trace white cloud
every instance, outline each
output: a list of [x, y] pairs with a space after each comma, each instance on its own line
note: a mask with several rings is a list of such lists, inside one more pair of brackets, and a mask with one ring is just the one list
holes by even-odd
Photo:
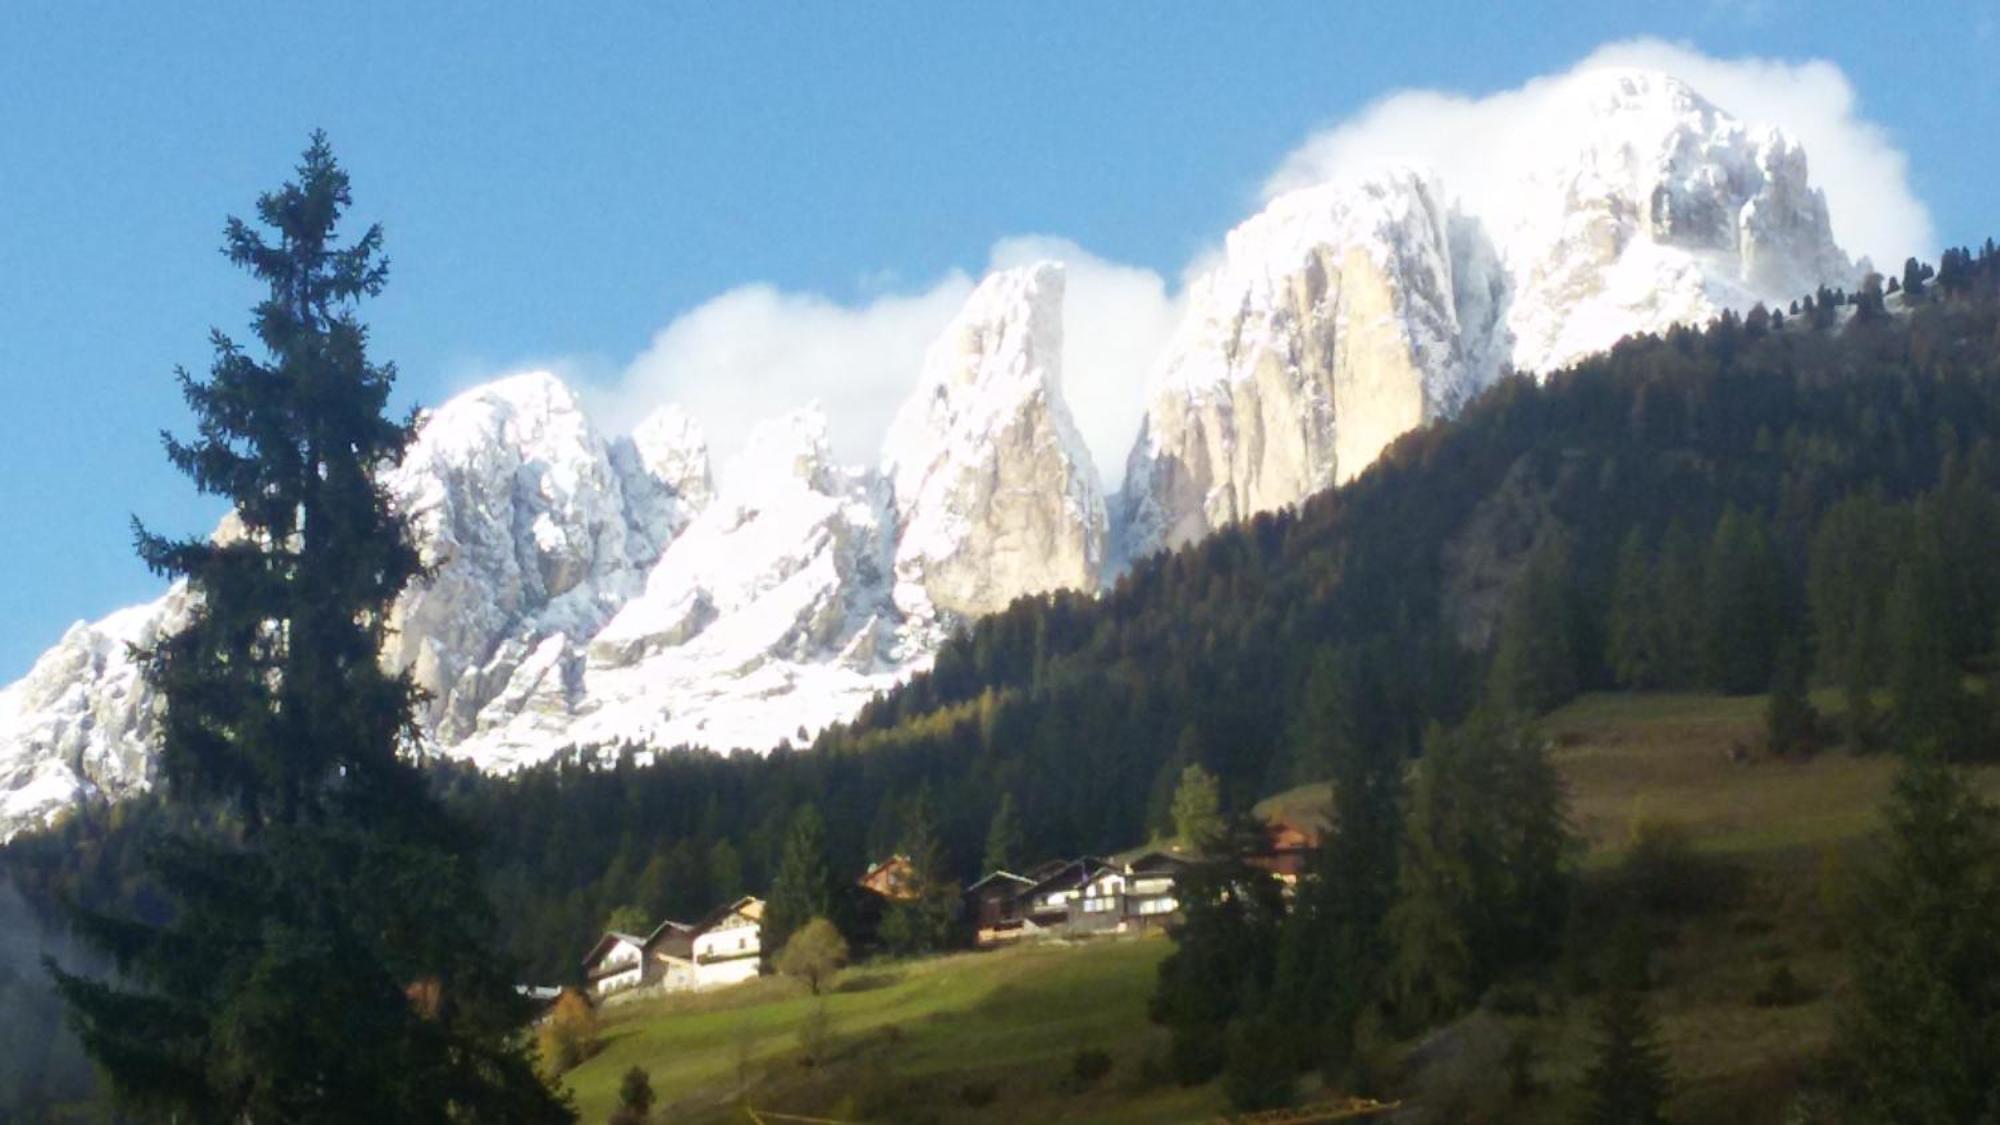
[[1002, 269], [1044, 259], [1060, 260], [1066, 267], [1063, 321], [1062, 387], [1079, 431], [1108, 489], [1118, 487], [1145, 408], [1145, 387], [1154, 363], [1178, 317], [1179, 301], [1168, 293], [1166, 280], [1151, 270], [1107, 261], [1062, 238], [1027, 236], [1003, 240], [992, 249], [991, 268]]
[[[881, 294], [861, 304], [844, 305], [818, 295], [752, 285], [729, 290], [677, 318], [610, 384], [587, 392], [594, 414], [609, 430], [628, 430], [660, 403], [677, 403], [701, 423], [718, 467], [741, 446], [754, 422], [817, 400], [827, 412], [835, 456], [849, 464], [873, 464], [890, 419], [917, 382], [925, 351], [970, 294], [974, 280], [955, 270], [919, 291]], [[1050, 257], [1066, 264], [1063, 391], [1093, 460], [1108, 483], [1115, 487], [1144, 409], [1143, 386], [1151, 362], [1171, 329], [1174, 306], [1162, 277], [1148, 270], [1108, 262], [1065, 240], [1028, 235], [995, 244], [988, 268], [1007, 268]], [[878, 274], [869, 285], [877, 289], [887, 282]]]
[[1338, 170], [1387, 159], [1405, 160], [1435, 169], [1449, 189], [1471, 193], [1502, 180], [1491, 169], [1538, 145], [1538, 138], [1524, 133], [1568, 81], [1587, 71], [1618, 65], [1660, 70], [1680, 78], [1726, 112], [1749, 123], [1776, 125], [1806, 148], [1813, 183], [1826, 193], [1835, 238], [1850, 254], [1871, 256], [1881, 266], [1936, 252], [1931, 218], [1910, 187], [1908, 161], [1884, 128], [1861, 116], [1854, 88], [1839, 67], [1824, 61], [1790, 62], [1758, 58], [1716, 59], [1686, 47], [1649, 38], [1602, 46], [1566, 72], [1480, 98], [1423, 90], [1390, 94], [1346, 122], [1312, 136], [1289, 155], [1266, 183], [1267, 195], [1331, 178]]
[[730, 290], [681, 315], [661, 331], [610, 387], [590, 392], [592, 412], [610, 430], [629, 430], [652, 408], [671, 401], [688, 411], [705, 429], [718, 467], [741, 447], [753, 423], [816, 401], [826, 410], [835, 456], [848, 463], [873, 463], [890, 415], [915, 383], [925, 349], [971, 291], [972, 280], [954, 271], [920, 292], [879, 296], [853, 307], [810, 293], [789, 293], [761, 283]]

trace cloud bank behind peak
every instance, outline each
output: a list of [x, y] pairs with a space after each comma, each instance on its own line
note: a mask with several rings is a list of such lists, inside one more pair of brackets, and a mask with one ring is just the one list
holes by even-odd
[[1730, 116], [1753, 126], [1774, 126], [1803, 146], [1809, 158], [1811, 181], [1826, 194], [1835, 239], [1850, 255], [1872, 257], [1878, 268], [1895, 269], [1907, 256], [1935, 256], [1932, 219], [1910, 185], [1908, 159], [1883, 127], [1861, 116], [1858, 94], [1839, 67], [1823, 60], [1796, 62], [1758, 58], [1718, 59], [1688, 47], [1654, 39], [1636, 39], [1604, 45], [1565, 71], [1480, 97], [1433, 90], [1406, 90], [1387, 95], [1346, 120], [1313, 134], [1284, 158], [1263, 186], [1265, 198], [1330, 179], [1341, 169], [1386, 160], [1402, 160], [1434, 170], [1448, 190], [1460, 193], [1476, 206], [1482, 191], [1505, 190], [1490, 170], [1516, 163], [1524, 151], [1548, 144], [1532, 126], [1579, 79], [1606, 68], [1634, 68], [1672, 74]]

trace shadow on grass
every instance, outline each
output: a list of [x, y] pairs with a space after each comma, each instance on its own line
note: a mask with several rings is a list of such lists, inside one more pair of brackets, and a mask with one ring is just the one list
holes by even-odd
[[832, 991], [842, 994], [870, 992], [890, 987], [902, 981], [904, 974], [898, 971], [876, 971], [859, 973], [843, 977]]
[[630, 1037], [635, 1033], [630, 1030], [620, 1030], [609, 1032], [601, 1032], [593, 1038], [586, 1058], [594, 1057], [604, 1052], [622, 1040]]

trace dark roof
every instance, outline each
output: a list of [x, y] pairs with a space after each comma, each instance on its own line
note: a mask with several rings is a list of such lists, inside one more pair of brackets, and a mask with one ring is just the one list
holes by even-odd
[[646, 944], [650, 944], [658, 939], [669, 930], [686, 933], [692, 933], [695, 929], [695, 925], [669, 920], [661, 922], [644, 940]]
[[645, 948], [650, 951], [657, 950], [670, 956], [686, 959], [692, 956], [692, 942], [697, 931], [694, 925], [669, 920], [661, 923], [646, 939]]
[[606, 943], [622, 940], [642, 949], [647, 940], [630, 934], [614, 931], [605, 931], [593, 945], [581, 962], [587, 966], [599, 959], [604, 954]]
[[1017, 889], [1033, 886], [1035, 881], [1025, 876], [1001, 869], [996, 869], [965, 888], [965, 893], [970, 893], [990, 883], [1005, 881], [1015, 884]]
[[1038, 894], [1048, 890], [1078, 888], [1091, 881], [1098, 873], [1111, 868], [1110, 864], [1100, 858], [1087, 856], [1065, 862], [1055, 873], [1036, 882], [1023, 893]]
[[1033, 866], [1020, 874], [1032, 883], [1038, 883], [1054, 875], [1067, 866], [1071, 861], [1059, 859], [1052, 859]]
[[1193, 864], [1191, 857], [1155, 850], [1132, 857], [1126, 863], [1126, 869], [1134, 874], [1150, 872], [1179, 872], [1185, 870]]
[[754, 896], [743, 896], [731, 902], [714, 908], [689, 927], [689, 938], [708, 930], [731, 914], [740, 911], [750, 913], [753, 906], [757, 908], [754, 912], [755, 918], [761, 922], [761, 913], [762, 901]]

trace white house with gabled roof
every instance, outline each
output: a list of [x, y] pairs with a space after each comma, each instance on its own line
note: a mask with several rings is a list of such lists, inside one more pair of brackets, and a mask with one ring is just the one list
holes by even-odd
[[635, 935], [608, 930], [600, 937], [583, 960], [585, 982], [591, 994], [598, 999], [639, 985], [644, 980], [646, 939]]
[[765, 905], [761, 899], [746, 896], [712, 911], [693, 926], [692, 955], [696, 988], [705, 988], [736, 983], [757, 977], [761, 966], [761, 921]]

